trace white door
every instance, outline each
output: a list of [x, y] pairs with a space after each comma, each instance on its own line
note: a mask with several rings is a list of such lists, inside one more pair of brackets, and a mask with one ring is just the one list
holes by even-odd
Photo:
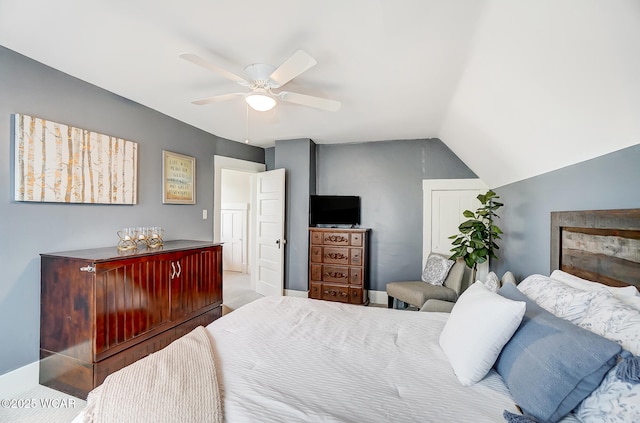
[[465, 210], [475, 210], [481, 205], [476, 197], [486, 191], [472, 189], [470, 190], [432, 191], [431, 196], [431, 226], [432, 230], [431, 241], [431, 251], [442, 254], [451, 254], [452, 240], [448, 238], [459, 233], [458, 226], [464, 221], [468, 219], [463, 216]]
[[256, 233], [255, 253], [256, 271], [252, 273], [256, 281], [256, 291], [263, 295], [271, 295], [282, 296], [284, 289], [284, 250], [285, 246], [284, 231], [285, 197], [285, 169], [277, 169], [256, 174], [256, 223], [255, 227]]
[[[467, 219], [462, 215], [465, 210], [475, 211], [481, 204], [477, 199], [477, 195], [486, 193], [488, 187], [478, 179], [464, 179], [448, 180], [423, 180], [423, 211], [424, 215], [423, 226], [423, 267], [429, 253], [433, 252], [451, 256], [452, 240], [448, 237], [459, 233], [458, 226]], [[488, 266], [479, 266], [477, 278], [484, 278], [488, 270]]]
[[225, 270], [240, 272], [246, 273], [246, 241], [247, 221], [246, 204], [237, 206], [223, 205], [221, 212], [221, 242], [223, 242], [223, 265]]

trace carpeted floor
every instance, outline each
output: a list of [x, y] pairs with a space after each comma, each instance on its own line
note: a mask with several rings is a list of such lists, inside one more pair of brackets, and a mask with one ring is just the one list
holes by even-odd
[[263, 296], [250, 289], [250, 275], [237, 272], [225, 271], [223, 275], [223, 314], [236, 309], [250, 302], [263, 297]]

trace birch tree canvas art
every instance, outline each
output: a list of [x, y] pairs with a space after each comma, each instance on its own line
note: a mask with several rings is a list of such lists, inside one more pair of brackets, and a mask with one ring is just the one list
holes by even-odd
[[74, 127], [22, 114], [13, 115], [15, 159], [15, 201], [81, 203], [110, 204], [137, 204], [137, 143], [87, 130]]

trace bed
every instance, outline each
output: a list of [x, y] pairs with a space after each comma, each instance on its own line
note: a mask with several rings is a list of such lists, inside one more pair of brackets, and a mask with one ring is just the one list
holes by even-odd
[[[560, 324], [586, 332], [606, 345], [608, 365], [599, 369], [596, 385], [610, 384], [585, 409], [572, 413], [556, 411], [546, 421], [577, 422], [576, 414], [585, 421], [616, 421], [640, 416], [640, 386], [627, 381], [621, 386], [615, 379], [615, 369], [635, 358], [622, 349], [639, 356], [640, 342], [633, 333], [640, 334], [640, 300], [637, 289], [640, 283], [640, 214], [639, 210], [552, 213], [552, 268], [557, 276], [531, 275], [522, 282], [522, 288], [497, 295], [476, 283], [459, 300], [451, 314], [407, 311], [349, 305], [302, 298], [269, 297], [250, 303], [212, 323], [203, 332], [211, 343], [211, 366], [205, 361], [198, 369], [211, 367], [212, 377], [206, 377], [206, 370], [195, 370], [199, 378], [188, 376], [195, 371], [187, 369], [184, 378], [169, 374], [167, 381], [182, 380], [173, 391], [155, 402], [151, 412], [161, 413], [148, 420], [184, 421], [269, 422], [389, 422], [396, 421], [479, 422], [520, 421], [522, 410], [518, 407], [534, 398], [533, 410], [539, 401], [527, 393], [529, 375], [514, 377], [526, 354], [517, 348], [534, 351], [541, 345], [527, 344], [524, 327], [535, 327], [538, 317], [526, 314], [537, 307], [544, 318], [561, 320]], [[630, 307], [631, 336], [627, 326], [620, 339], [609, 340], [593, 333], [610, 330], [593, 325], [580, 330], [580, 324], [597, 310], [590, 309], [590, 303], [611, 297]], [[207, 412], [197, 417], [185, 412], [188, 407], [197, 408], [212, 395], [199, 386], [215, 380], [220, 402], [212, 407], [218, 415]], [[114, 391], [134, 399], [135, 409], [148, 402], [141, 384], [134, 384], [129, 394], [123, 394], [122, 385], [115, 385]], [[491, 335], [474, 338], [484, 317], [470, 318], [482, 306]], [[489, 362], [486, 373], [473, 366], [467, 379], [469, 361]], [[169, 418], [162, 404], [179, 405], [175, 418]], [[612, 406], [616, 399], [606, 398], [604, 407], [598, 403], [608, 394], [625, 396]], [[619, 288], [609, 288], [584, 280], [584, 276]], [[483, 355], [489, 340], [496, 357]], [[493, 310], [509, 309], [509, 324], [504, 323], [505, 315]], [[550, 295], [557, 288], [567, 295]], [[528, 293], [537, 299], [519, 300]], [[506, 338], [502, 345], [492, 345], [502, 338]], [[82, 413], [75, 422], [81, 422], [86, 417]], [[113, 410], [124, 407], [119, 400]], [[194, 386], [182, 389], [183, 382]], [[578, 319], [578, 308], [585, 312]]]

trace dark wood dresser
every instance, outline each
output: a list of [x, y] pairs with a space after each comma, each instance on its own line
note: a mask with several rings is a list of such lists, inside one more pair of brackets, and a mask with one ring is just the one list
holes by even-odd
[[160, 349], [200, 325], [206, 325], [221, 316], [222, 290], [222, 245], [205, 242], [181, 240], [166, 242], [162, 247], [121, 253], [114, 247], [45, 254], [41, 254], [40, 383], [80, 398], [85, 398], [90, 390], [101, 384], [108, 375]]
[[370, 229], [352, 229], [318, 228], [310, 228], [309, 280], [310, 298], [349, 303], [354, 304], [367, 304], [368, 268], [368, 249]]

